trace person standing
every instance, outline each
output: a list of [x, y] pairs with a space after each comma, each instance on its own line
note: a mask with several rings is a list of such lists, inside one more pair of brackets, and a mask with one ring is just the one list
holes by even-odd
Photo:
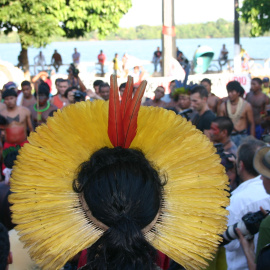
[[192, 122], [196, 127], [198, 129], [202, 131], [206, 136], [210, 137], [210, 129], [212, 121], [215, 119], [215, 115], [209, 108], [207, 103], [208, 93], [207, 89], [203, 86], [199, 85], [195, 87], [190, 91], [191, 95], [191, 105], [192, 109], [196, 110], [198, 114], [193, 118]]
[[59, 69], [62, 64], [62, 59], [61, 55], [56, 51], [58, 50], [55, 50], [53, 56], [52, 54], [51, 63], [54, 67], [56, 71], [57, 73]]
[[146, 106], [161, 107], [165, 108], [167, 104], [167, 103], [161, 100], [165, 93], [165, 90], [163, 86], [158, 86], [154, 92], [155, 96], [153, 100], [151, 100], [151, 99], [144, 102], [143, 105]]
[[210, 79], [206, 78], [205, 78], [201, 81], [201, 85], [202, 85], [207, 89], [208, 93], [208, 97], [207, 102], [210, 109], [211, 109], [216, 115], [218, 111], [218, 107], [220, 103], [220, 99], [214, 94], [211, 92], [212, 88], [211, 90], [212, 83]]
[[49, 97], [50, 91], [49, 86], [45, 83], [41, 83], [38, 89], [38, 93], [35, 93], [35, 96], [38, 96], [38, 102], [37, 102], [29, 108], [31, 112], [31, 117], [34, 128], [35, 130], [35, 128], [43, 123], [45, 123], [50, 114], [54, 111], [57, 111], [58, 108], [54, 105], [49, 102]]
[[162, 52], [160, 51], [160, 47], [157, 47], [157, 49], [154, 53], [153, 58], [154, 68], [154, 72], [157, 72], [158, 65], [160, 64], [161, 56], [162, 56]]
[[106, 58], [106, 57], [102, 50], [101, 50], [99, 55], [98, 56], [98, 62], [101, 68], [101, 74], [103, 77], [105, 73], [104, 72], [104, 66]]
[[266, 112], [266, 107], [269, 103], [269, 97], [265, 94], [262, 91], [262, 80], [259, 78], [253, 78], [251, 81], [251, 91], [247, 94], [246, 99], [251, 105], [253, 109], [253, 113], [255, 124], [256, 139], [261, 139], [261, 135], [262, 135], [264, 131], [261, 125], [262, 120], [261, 116]]
[[73, 63], [76, 67], [80, 62], [80, 54], [77, 50], [77, 48], [74, 48], [74, 53], [72, 55]]
[[58, 108], [60, 109], [64, 107], [68, 102], [67, 98], [65, 96], [65, 92], [68, 88], [69, 86], [68, 80], [67, 80], [61, 79], [63, 80], [58, 80], [57, 84], [56, 85], [57, 91], [58, 91], [56, 95], [52, 97], [51, 102], [51, 104], [53, 104]]
[[238, 147], [243, 139], [248, 136], [248, 127], [252, 136], [255, 136], [255, 127], [253, 115], [253, 111], [251, 105], [242, 98], [241, 99], [240, 94], [243, 90], [239, 82], [235, 81], [231, 81], [226, 86], [228, 94], [228, 100], [222, 103], [219, 111], [218, 116], [225, 116], [229, 117], [232, 121], [234, 125], [234, 129], [231, 135], [231, 139], [236, 145]]
[[40, 53], [36, 56], [34, 58], [34, 72], [36, 75], [36, 68], [37, 66], [41, 66], [42, 67], [42, 71], [43, 71], [46, 64], [45, 58], [43, 54], [42, 55], [42, 51], [40, 51]]
[[29, 107], [35, 104], [36, 102], [36, 100], [34, 96], [32, 95], [31, 90], [32, 90], [31, 83], [28, 81], [23, 81], [21, 84], [21, 88], [23, 96], [21, 102], [20, 106], [21, 105], [25, 107]]
[[117, 75], [117, 71], [119, 70], [118, 55], [116, 52], [114, 59], [113, 60], [113, 65], [114, 75], [118, 76]]

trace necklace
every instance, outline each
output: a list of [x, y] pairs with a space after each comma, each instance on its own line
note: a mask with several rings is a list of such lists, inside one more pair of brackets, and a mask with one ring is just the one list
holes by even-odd
[[239, 121], [243, 111], [244, 107], [245, 103], [244, 105], [244, 100], [240, 97], [238, 102], [236, 106], [236, 110], [234, 114], [232, 113], [231, 102], [226, 102], [228, 113], [229, 118], [231, 119], [234, 124], [235, 124]]
[[51, 102], [47, 101], [47, 106], [43, 109], [37, 109], [37, 103], [35, 103], [33, 109], [34, 107], [34, 109], [37, 113], [37, 120], [40, 121], [42, 120], [42, 112], [43, 112], [49, 109], [50, 105], [50, 103]]

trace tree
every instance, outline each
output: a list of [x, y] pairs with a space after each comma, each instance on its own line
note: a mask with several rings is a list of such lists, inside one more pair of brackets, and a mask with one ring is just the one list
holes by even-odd
[[40, 47], [45, 46], [49, 43], [52, 36], [59, 35], [70, 37], [80, 37], [92, 31], [96, 30], [102, 38], [117, 28], [121, 18], [128, 10], [131, 6], [131, 0], [78, 0], [0, 0], [0, 28], [6, 34], [17, 30], [20, 40], [22, 49], [20, 54], [25, 73], [29, 71], [29, 65], [27, 53], [27, 48], [31, 46]]
[[264, 33], [270, 30], [270, 1], [268, 0], [244, 0], [242, 7], [238, 10], [240, 11], [241, 19], [242, 20], [246, 23], [250, 23], [252, 27], [251, 26], [250, 34], [251, 36], [255, 37], [263, 35]]

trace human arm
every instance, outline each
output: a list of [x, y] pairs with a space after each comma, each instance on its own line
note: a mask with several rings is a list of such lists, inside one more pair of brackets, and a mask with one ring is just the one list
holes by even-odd
[[89, 89], [86, 90], [87, 96], [91, 97], [90, 98], [103, 100], [103, 98], [102, 98], [93, 91]]
[[218, 104], [217, 111], [217, 116], [225, 116], [225, 102], [219, 101], [222, 102], [219, 106]]
[[30, 132], [34, 131], [32, 123], [31, 114], [30, 110], [26, 108], [25, 109], [27, 110], [26, 115], [26, 123], [28, 128]]
[[239, 237], [239, 240], [241, 244], [243, 250], [247, 259], [247, 263], [248, 263], [249, 270], [256, 270], [255, 257], [254, 248], [254, 244], [253, 239], [251, 240], [247, 240], [243, 235], [240, 230], [241, 229], [236, 228], [237, 233]]
[[250, 134], [255, 137], [255, 125], [253, 113], [253, 110], [250, 104], [248, 102], [247, 104], [246, 113], [248, 124], [249, 122], [250, 128]]

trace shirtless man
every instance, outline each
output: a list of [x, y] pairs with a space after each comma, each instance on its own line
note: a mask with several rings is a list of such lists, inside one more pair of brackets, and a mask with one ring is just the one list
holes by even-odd
[[[3, 157], [5, 158], [8, 152], [19, 149], [22, 146], [27, 142], [27, 127], [30, 132], [33, 131], [31, 120], [31, 114], [29, 109], [25, 107], [21, 106], [17, 106], [16, 102], [17, 98], [17, 92], [13, 89], [9, 89], [4, 91], [2, 96], [7, 107], [7, 108], [0, 113], [6, 118], [8, 123], [5, 129], [5, 142], [3, 148]], [[13, 148], [12, 150], [9, 148]]]
[[262, 91], [262, 80], [259, 78], [253, 78], [251, 81], [251, 90], [247, 95], [246, 99], [251, 105], [253, 109], [253, 114], [255, 123], [256, 133], [256, 137], [257, 139], [261, 139], [261, 135], [263, 134], [263, 130], [261, 126], [261, 115], [265, 113], [266, 109], [266, 105], [269, 104], [269, 97], [265, 94]]
[[251, 105], [242, 98], [240, 96], [241, 91], [242, 91], [240, 83], [236, 81], [231, 81], [226, 86], [228, 93], [228, 100], [220, 105], [219, 116], [225, 116], [229, 117], [232, 121], [234, 125], [234, 129], [231, 135], [231, 139], [235, 144], [238, 147], [243, 139], [248, 136], [248, 127], [250, 127], [250, 134], [255, 136], [255, 127], [252, 108]]
[[49, 97], [50, 91], [49, 86], [45, 83], [43, 83], [39, 85], [38, 92], [38, 104], [36, 103], [30, 107], [29, 108], [31, 112], [31, 118], [35, 128], [40, 125], [46, 122], [48, 117], [50, 116], [53, 111], [57, 111], [58, 108], [54, 105], [49, 102]]
[[218, 111], [218, 107], [220, 104], [220, 99], [212, 93], [211, 92], [211, 86], [212, 84], [210, 79], [206, 78], [205, 78], [201, 81], [201, 85], [202, 85], [207, 89], [208, 93], [208, 97], [207, 101], [209, 109], [213, 111], [216, 115]]
[[56, 86], [58, 93], [54, 96], [53, 96], [51, 100], [51, 104], [54, 104], [57, 108], [62, 109], [68, 102], [67, 98], [65, 97], [65, 93], [69, 86], [68, 80], [67, 80], [61, 79], [63, 80], [58, 80], [58, 84], [57, 82]]
[[167, 104], [165, 104], [167, 103], [161, 100], [161, 99], [164, 95], [165, 94], [165, 90], [163, 86], [158, 86], [154, 92], [155, 94], [155, 96], [153, 100], [148, 100], [142, 104], [145, 106], [148, 106], [161, 107], [165, 108]]
[[34, 105], [36, 101], [35, 97], [32, 95], [31, 90], [32, 90], [31, 83], [28, 81], [24, 81], [21, 83], [21, 87], [23, 95], [23, 96], [22, 100], [21, 105], [25, 107], [29, 107]]

